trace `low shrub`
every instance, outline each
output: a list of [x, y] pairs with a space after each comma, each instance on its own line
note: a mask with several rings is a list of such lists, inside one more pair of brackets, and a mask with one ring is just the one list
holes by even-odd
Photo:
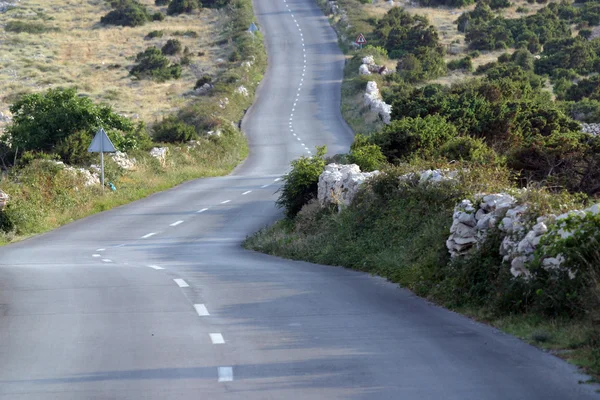
[[170, 79], [177, 79], [181, 77], [181, 66], [178, 64], [172, 64], [167, 57], [163, 55], [159, 49], [155, 47], [151, 47], [137, 54], [136, 59], [137, 64], [131, 69], [130, 73], [140, 79], [147, 78], [152, 79], [159, 82], [163, 82]]
[[4, 28], [6, 32], [19, 33], [41, 34], [44, 33], [59, 30], [56, 28], [50, 27], [44, 24], [38, 22], [24, 21], [10, 21], [5, 24]]
[[317, 154], [312, 157], [301, 157], [291, 162], [291, 170], [283, 178], [283, 185], [279, 191], [280, 195], [276, 203], [279, 207], [283, 208], [287, 217], [292, 218], [296, 216], [303, 206], [313, 199], [317, 197], [318, 185], [318, 180], [320, 175], [323, 171], [326, 164], [325, 158], [326, 150], [326, 146], [317, 147]]
[[167, 15], [175, 15], [185, 13], [190, 13], [200, 8], [200, 2], [197, 0], [171, 0], [168, 6], [167, 11]]
[[210, 76], [206, 75], [204, 75], [196, 81], [196, 83], [194, 87], [194, 89], [197, 89], [205, 85], [205, 84], [209, 84], [212, 82], [212, 78]]
[[169, 4], [171, 0], [155, 0], [155, 5], [158, 6], [164, 6]]
[[161, 49], [162, 54], [167, 55], [175, 55], [181, 52], [182, 48], [182, 45], [180, 41], [176, 39], [169, 39]]
[[129, 26], [131, 27], [140, 26], [151, 20], [152, 18], [146, 7], [134, 0], [112, 0], [111, 5], [114, 9], [100, 19], [101, 23], [109, 25]]
[[378, 170], [384, 166], [386, 159], [382, 152], [380, 147], [375, 144], [370, 143], [368, 137], [360, 134], [357, 134], [351, 147], [348, 157], [348, 162], [353, 163], [358, 165], [362, 171], [371, 171]]
[[160, 122], [154, 125], [153, 129], [154, 133], [153, 136], [156, 141], [170, 143], [176, 143], [187, 142], [197, 137], [194, 127], [183, 122], [174, 116], [171, 116], [164, 119]]
[[160, 38], [164, 36], [164, 31], [162, 30], [155, 30], [150, 32], [144, 37], [147, 39], [149, 39]]
[[160, 12], [154, 12], [156, 13], [152, 14], [152, 21], [161, 21], [165, 20], [165, 15]]
[[461, 136], [449, 139], [446, 143], [443, 144], [439, 150], [439, 155], [445, 158], [449, 161], [465, 161], [480, 164], [494, 164], [497, 160], [497, 156], [493, 149], [487, 146], [482, 139], [475, 138], [467, 136]]
[[455, 60], [448, 62], [447, 66], [449, 70], [461, 70], [472, 71], [473, 69], [472, 60], [470, 56], [468, 56], [461, 59]]

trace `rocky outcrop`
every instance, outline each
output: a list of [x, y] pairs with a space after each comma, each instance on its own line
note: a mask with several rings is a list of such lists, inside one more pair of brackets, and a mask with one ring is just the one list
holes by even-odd
[[374, 73], [384, 75], [394, 72], [383, 66], [377, 65], [374, 60], [373, 56], [367, 56], [362, 59], [362, 63], [359, 69], [359, 74], [364, 75], [368, 75]]
[[324, 172], [320, 175], [318, 183], [318, 201], [323, 206], [331, 205], [344, 206], [348, 206], [356, 195], [360, 187], [364, 182], [380, 173], [379, 171], [367, 172], [361, 172], [359, 166], [355, 164], [346, 165], [342, 164], [330, 164], [325, 167]]
[[[84, 186], [89, 186], [100, 185], [99, 169], [97, 172], [93, 172], [88, 169], [82, 168], [77, 168], [67, 165], [62, 162], [58, 161], [51, 161], [55, 164], [62, 167], [66, 171], [73, 174], [75, 176], [79, 176], [83, 178]], [[93, 166], [89, 168], [93, 170]]]
[[587, 133], [591, 135], [596, 136], [600, 135], [600, 124], [598, 123], [581, 123], [581, 128], [582, 132]]
[[240, 94], [245, 97], [247, 97], [249, 96], [249, 92], [248, 92], [247, 88], [242, 85], [235, 89], [235, 93]]
[[130, 158], [127, 154], [123, 152], [118, 151], [114, 153], [111, 153], [109, 155], [118, 166], [126, 170], [130, 170], [135, 169], [136, 162], [135, 158]]
[[166, 160], [168, 152], [168, 147], [155, 147], [151, 149], [149, 154], [160, 162], [163, 167], [166, 165]]
[[381, 97], [379, 90], [375, 81], [368, 81], [366, 89], [364, 96], [364, 104], [379, 115], [385, 124], [390, 124], [391, 120], [391, 116], [392, 106], [384, 102]]

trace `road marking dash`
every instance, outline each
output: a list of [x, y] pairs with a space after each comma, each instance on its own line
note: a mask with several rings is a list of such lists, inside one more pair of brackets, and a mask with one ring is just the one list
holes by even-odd
[[204, 208], [202, 209], [197, 211], [197, 213], [202, 213], [208, 210], [208, 208]]
[[247, 191], [245, 192], [241, 194], [244, 195], [248, 194], [252, 192], [250, 189], [249, 191]]
[[102, 259], [102, 261], [107, 263], [111, 263], [113, 261], [110, 259]]
[[208, 316], [210, 315], [205, 305], [203, 304], [194, 304], [194, 307], [196, 311], [199, 316]]
[[232, 200], [226, 200], [224, 201], [223, 201], [219, 204], [226, 204], [230, 202]]
[[147, 234], [141, 237], [143, 239], [144, 239], [148, 238], [157, 234], [156, 232], [152, 232], [152, 233]]
[[274, 182], [277, 182], [281, 180], [281, 177], [277, 177], [279, 178], [276, 178], [275, 177]]
[[185, 280], [181, 279], [173, 279], [176, 284], [180, 287], [182, 288], [186, 287], [190, 287], [189, 286]]
[[233, 371], [232, 367], [218, 367], [218, 382], [229, 382], [233, 381]]
[[223, 337], [221, 333], [209, 333], [210, 338], [213, 344], [224, 344], [225, 342]]
[[178, 225], [184, 222], [183, 220], [179, 220], [169, 225], [173, 227]]
[[154, 265], [150, 265], [147, 267], [157, 270], [162, 270], [165, 268], [158, 266]]
[[270, 186], [270, 184], [266, 184], [266, 185], [261, 186], [261, 188], [266, 188]]
[[101, 255], [99, 254], [93, 254], [92, 257], [101, 257]]
[[105, 248], [100, 248], [95, 251], [99, 252], [105, 251]]

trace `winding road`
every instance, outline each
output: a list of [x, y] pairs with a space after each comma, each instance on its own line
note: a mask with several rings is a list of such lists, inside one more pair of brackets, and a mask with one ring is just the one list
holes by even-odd
[[279, 176], [286, 171], [291, 160], [325, 143], [332, 153], [346, 151], [353, 137], [338, 111], [344, 58], [337, 47], [337, 38], [313, 0], [255, 0], [256, 12], [266, 37], [270, 63], [256, 102], [242, 123], [251, 145], [250, 158], [228, 177], [193, 181], [134, 203], [69, 224], [58, 230], [0, 249], [0, 399], [104, 399], [431, 399], [482, 400], [581, 399], [596, 398], [593, 386], [579, 384], [575, 368], [512, 337], [435, 306], [384, 280], [344, 269], [279, 259], [241, 249], [241, 240], [281, 215], [274, 205]]

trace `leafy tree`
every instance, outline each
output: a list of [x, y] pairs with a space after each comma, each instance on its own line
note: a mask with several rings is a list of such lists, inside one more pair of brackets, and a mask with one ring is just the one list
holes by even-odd
[[153, 126], [155, 140], [160, 142], [175, 143], [187, 142], [194, 139], [197, 135], [194, 127], [187, 124], [174, 116], [170, 116]]
[[152, 17], [145, 6], [134, 0], [113, 0], [111, 5], [114, 9], [101, 18], [100, 22], [104, 24], [127, 26], [131, 26], [131, 27], [144, 25], [144, 24], [152, 19]]
[[171, 0], [168, 6], [167, 11], [167, 15], [175, 15], [185, 13], [190, 13], [200, 8], [200, 2], [197, 0]]
[[133, 67], [130, 73], [138, 78], [149, 78], [161, 82], [171, 79], [178, 79], [181, 75], [181, 66], [178, 64], [172, 64], [167, 57], [162, 54], [160, 50], [155, 47], [149, 47], [143, 52], [138, 53], [136, 60], [137, 64]]
[[116, 114], [109, 106], [94, 104], [88, 97], [78, 97], [75, 89], [51, 89], [46, 92], [26, 95], [12, 105], [10, 109], [13, 115], [13, 122], [7, 129], [13, 147], [26, 151], [56, 152], [66, 163], [83, 163], [87, 158], [87, 149], [96, 130], [101, 126], [111, 134], [115, 139], [127, 134], [131, 134], [136, 131], [135, 125], [129, 120]]
[[327, 150], [325, 146], [317, 147], [317, 154], [312, 157], [301, 157], [291, 162], [291, 171], [283, 177], [284, 184], [279, 191], [280, 195], [276, 203], [280, 208], [284, 208], [287, 218], [293, 218], [301, 210], [302, 206], [308, 203], [311, 199], [316, 198], [318, 190], [318, 180], [326, 165], [325, 155]]

